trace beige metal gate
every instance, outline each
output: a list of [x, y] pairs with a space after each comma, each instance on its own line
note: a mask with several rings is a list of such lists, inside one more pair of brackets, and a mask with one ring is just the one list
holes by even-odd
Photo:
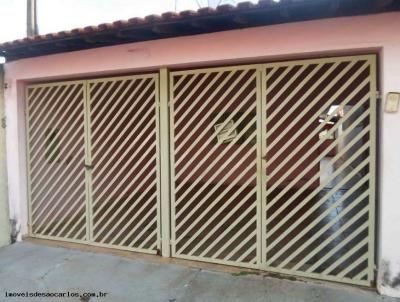
[[260, 222], [258, 218], [261, 208], [260, 172], [260, 161], [256, 161], [260, 155], [261, 137], [257, 132], [259, 120], [257, 114], [258, 100], [260, 96], [258, 90], [260, 75], [256, 67], [223, 68], [177, 72], [171, 73], [171, 102], [170, 109], [171, 125], [172, 191], [172, 255], [184, 258], [252, 267], [257, 266], [260, 251], [257, 247], [260, 240], [258, 232]]
[[263, 135], [265, 160], [262, 171], [266, 171], [265, 192], [266, 201], [263, 222], [264, 233], [263, 245], [265, 249], [263, 253], [264, 267], [269, 270], [357, 284], [370, 285], [373, 280], [374, 257], [375, 185], [376, 99], [375, 56], [359, 56], [353, 57], [289, 62], [270, 64], [263, 67], [263, 118], [264, 122]]
[[43, 237], [61, 238], [75, 241], [83, 241], [88, 240], [87, 231], [87, 218], [85, 190], [85, 171], [83, 167], [85, 162], [85, 109], [85, 84], [81, 81], [41, 85], [35, 85], [27, 88], [27, 99], [26, 110], [27, 120], [29, 185], [30, 229], [31, 233]]
[[157, 168], [158, 140], [157, 114], [158, 90], [157, 75], [124, 77], [103, 79], [89, 81], [88, 88], [90, 117], [91, 151], [90, 166], [92, 170], [91, 177], [91, 234], [94, 242], [142, 251], [156, 251], [159, 247], [159, 196]]
[[59, 83], [44, 85], [32, 85], [27, 88], [27, 123], [31, 234], [43, 238], [76, 241], [97, 245], [110, 246], [155, 254], [160, 247], [160, 212], [158, 146], [158, 76], [154, 74], [133, 76], [106, 78], [84, 81]]
[[374, 280], [374, 234], [376, 110], [376, 69], [374, 56], [355, 56], [327, 59], [307, 60], [257, 65], [172, 72], [170, 82], [170, 112], [172, 212], [172, 252], [175, 257], [249, 267], [284, 273], [350, 283], [368, 285]]
[[[30, 234], [41, 238], [56, 239], [151, 253], [161, 250], [161, 229], [163, 233], [163, 255], [168, 255], [170, 242], [174, 257], [240, 266], [296, 275], [369, 286], [374, 279], [374, 256], [376, 113], [376, 69], [375, 56], [367, 55], [170, 72], [169, 87], [165, 69], [161, 72], [162, 84], [159, 92], [159, 76], [155, 74], [74, 81], [28, 86], [26, 92], [30, 227]], [[166, 196], [160, 196], [160, 184], [167, 195], [168, 154], [166, 137], [160, 138], [160, 120], [166, 132], [168, 113], [170, 124], [170, 173], [171, 204]], [[163, 101], [160, 113], [159, 94]], [[169, 113], [167, 107], [169, 89]]]

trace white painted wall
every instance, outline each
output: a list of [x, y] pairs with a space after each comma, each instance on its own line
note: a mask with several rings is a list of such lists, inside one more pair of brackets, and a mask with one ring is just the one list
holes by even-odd
[[[25, 163], [25, 136], [23, 110], [23, 90], [25, 82], [80, 77], [91, 75], [114, 74], [130, 71], [154, 70], [160, 67], [186, 67], [253, 62], [266, 62], [279, 59], [298, 58], [344, 54], [379, 52], [381, 89], [384, 95], [390, 91], [400, 91], [400, 12], [375, 15], [330, 19], [286, 24], [200, 35], [128, 44], [89, 50], [26, 59], [6, 64], [6, 81], [9, 87], [5, 92], [8, 123], [7, 132], [7, 152], [10, 210], [11, 217], [18, 219], [23, 234], [27, 233], [26, 168]], [[400, 186], [400, 113], [391, 114], [380, 112], [381, 134], [379, 161], [380, 165], [378, 242], [379, 274], [378, 286], [381, 293], [388, 295], [400, 297], [400, 285], [396, 286], [396, 276], [400, 278], [400, 202], [397, 190]]]

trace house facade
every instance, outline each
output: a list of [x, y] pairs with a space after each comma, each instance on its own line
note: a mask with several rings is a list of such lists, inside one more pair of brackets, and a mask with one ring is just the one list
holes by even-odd
[[[20, 240], [27, 236], [86, 244], [243, 267], [323, 280], [375, 287], [383, 294], [400, 298], [400, 243], [399, 201], [396, 193], [400, 180], [400, 123], [398, 110], [385, 108], [388, 94], [400, 93], [400, 20], [400, 12], [395, 10], [374, 13], [252, 26], [213, 32], [180, 35], [71, 51], [54, 50], [66, 41], [50, 36], [49, 41], [55, 48], [35, 47], [35, 41], [22, 41], [18, 47], [27, 47], [28, 53], [2, 45], [11, 60], [5, 64], [5, 94], [9, 210]], [[152, 31], [158, 34], [172, 31], [171, 27], [161, 28], [155, 20]], [[75, 34], [90, 40], [88, 30]], [[235, 16], [237, 22], [247, 22]]]

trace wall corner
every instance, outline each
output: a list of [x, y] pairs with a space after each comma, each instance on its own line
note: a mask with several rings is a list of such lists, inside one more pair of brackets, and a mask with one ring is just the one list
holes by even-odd
[[10, 223], [9, 216], [8, 193], [7, 176], [6, 153], [6, 122], [5, 115], [4, 92], [4, 72], [3, 65], [0, 65], [0, 117], [1, 121], [0, 126], [0, 247], [10, 244]]

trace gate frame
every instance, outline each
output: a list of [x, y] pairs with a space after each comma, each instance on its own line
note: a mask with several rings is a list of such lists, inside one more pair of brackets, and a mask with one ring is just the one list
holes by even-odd
[[[377, 109], [377, 54], [361, 54], [359, 55], [335, 56], [319, 58], [284, 60], [268, 63], [235, 65], [229, 66], [187, 69], [170, 72], [169, 83], [169, 113], [170, 153], [170, 181], [171, 185], [170, 189], [171, 225], [171, 257], [221, 264], [231, 265], [256, 269], [283, 274], [344, 283], [366, 286], [371, 286], [375, 279], [374, 273], [375, 267], [376, 236], [375, 229], [376, 217], [375, 213], [376, 203], [376, 176], [377, 128], [378, 126], [376, 121]], [[371, 128], [369, 142], [370, 159], [369, 164], [370, 169], [369, 198], [368, 206], [369, 210], [368, 227], [368, 280], [355, 280], [348, 278], [342, 278], [326, 276], [314, 273], [304, 273], [300, 271], [293, 271], [276, 268], [266, 265], [266, 248], [267, 244], [266, 239], [267, 235], [266, 226], [266, 221], [267, 217], [266, 208], [267, 202], [266, 198], [267, 188], [266, 161], [262, 158], [265, 156], [267, 147], [266, 143], [266, 131], [264, 131], [264, 124], [267, 119], [266, 106], [266, 72], [267, 67], [282, 65], [288, 66], [297, 64], [308, 63], [341, 62], [347, 59], [354, 59], [367, 60], [370, 72], [369, 108], [370, 112], [369, 116]], [[257, 189], [257, 229], [257, 240], [259, 241], [257, 245], [257, 257], [258, 261], [257, 265], [244, 265], [231, 261], [222, 261], [211, 259], [185, 255], [177, 255], [175, 248], [175, 223], [174, 168], [174, 116], [173, 107], [171, 103], [173, 100], [172, 89], [174, 75], [194, 74], [203, 72], [231, 70], [239, 70], [252, 67], [257, 70], [257, 113], [257, 173], [261, 173], [261, 177], [257, 176], [257, 182], [259, 187]]]
[[[265, 64], [245, 64], [241, 65], [236, 65], [216, 67], [184, 69], [186, 70], [169, 71], [169, 114], [170, 166], [170, 210], [171, 240], [171, 257], [189, 260], [199, 261], [233, 266], [254, 269], [262, 269], [261, 263], [262, 255], [261, 247], [262, 243], [262, 228], [260, 227], [262, 215], [262, 205], [263, 203], [261, 185], [263, 180], [260, 176], [262, 174], [262, 159], [260, 155], [262, 155], [261, 145], [263, 144], [261, 135], [262, 121], [260, 112], [261, 108], [262, 98], [260, 87], [262, 72], [262, 66]], [[227, 71], [250, 70], [255, 69], [256, 79], [256, 120], [255, 122], [257, 127], [256, 132], [256, 154], [257, 158], [256, 167], [256, 176], [257, 190], [256, 194], [257, 198], [256, 203], [256, 224], [258, 229], [256, 233], [256, 254], [257, 264], [249, 264], [232, 261], [222, 260], [185, 255], [181, 254], [177, 255], [176, 251], [175, 212], [175, 178], [174, 139], [174, 125], [173, 92], [171, 88], [173, 84], [173, 76], [178, 75], [193, 74], [220, 71]]]
[[[268, 243], [263, 238], [262, 253], [263, 257], [260, 269], [267, 271], [274, 272], [286, 275], [292, 275], [320, 280], [324, 280], [371, 287], [375, 280], [374, 269], [375, 271], [376, 235], [376, 205], [377, 201], [376, 190], [377, 183], [376, 179], [377, 169], [377, 160], [376, 156], [377, 150], [377, 96], [378, 92], [377, 87], [377, 54], [361, 54], [359, 55], [337, 56], [319, 58], [288, 60], [280, 60], [276, 62], [262, 64], [262, 84], [263, 114], [265, 114], [265, 121], [267, 120], [266, 111], [266, 80], [266, 68], [276, 66], [289, 66], [299, 64], [333, 62], [342, 62], [347, 59], [357, 59], [368, 61], [370, 82], [369, 99], [369, 115], [371, 130], [370, 129], [369, 145], [368, 149], [370, 153], [369, 168], [370, 177], [369, 175], [368, 214], [368, 255], [367, 280], [354, 280], [346, 277], [341, 278], [328, 276], [315, 273], [308, 273], [277, 268], [265, 265], [266, 255], [265, 250]], [[263, 223], [263, 235], [267, 236], [266, 223], [266, 206], [267, 202], [266, 197], [267, 188], [265, 179], [262, 192], [263, 194]], [[265, 154], [267, 144], [263, 144], [263, 154]], [[263, 159], [263, 172], [267, 162]], [[266, 177], [266, 173], [263, 173], [263, 177]]]
[[[26, 172], [27, 190], [28, 214], [28, 233], [30, 237], [49, 240], [70, 242], [74, 243], [87, 244], [86, 240], [72, 239], [60, 237], [51, 236], [36, 234], [33, 233], [32, 226], [32, 197], [31, 184], [30, 153], [29, 138], [30, 140], [29, 131], [29, 123], [28, 96], [28, 89], [34, 87], [38, 88], [53, 87], [62, 84], [82, 84], [83, 96], [83, 106], [85, 106], [86, 100], [85, 101], [86, 91], [86, 80], [68, 80], [66, 81], [60, 81], [48, 83], [30, 84], [26, 85], [24, 90], [25, 94], [23, 110], [24, 110], [25, 121], [25, 132], [26, 154], [26, 166], [27, 174]], [[86, 194], [86, 174], [85, 176], [85, 196]], [[86, 224], [88, 220], [87, 212], [85, 213], [86, 217]], [[85, 143], [86, 141], [86, 134], [84, 129]], [[88, 239], [88, 233], [86, 233], [86, 239]], [[85, 147], [85, 153], [86, 151], [86, 145]], [[85, 199], [85, 205], [87, 202]]]
[[[29, 84], [25, 85], [25, 96], [24, 101], [26, 156], [27, 178], [28, 224], [28, 234], [30, 237], [55, 241], [61, 241], [115, 249], [152, 254], [156, 255], [161, 248], [161, 216], [160, 212], [162, 203], [161, 199], [160, 182], [160, 110], [160, 77], [158, 73], [152, 72], [153, 73], [137, 74], [122, 76], [114, 76], [80, 80], [70, 80], [47, 83]], [[91, 165], [91, 126], [90, 105], [91, 101], [89, 93], [89, 84], [108, 80], [131, 79], [138, 79], [140, 78], [154, 78], [155, 82], [155, 102], [154, 106], [156, 121], [156, 138], [157, 194], [157, 250], [154, 251], [150, 250], [135, 248], [129, 248], [121, 246], [98, 243], [93, 241], [93, 226], [92, 219], [93, 215], [92, 200], [92, 173], [90, 169], [82, 167], [85, 171], [85, 190], [86, 240], [73, 239], [37, 234], [33, 233], [32, 228], [32, 201], [31, 182], [30, 159], [29, 134], [28, 89], [35, 87], [52, 87], [64, 84], [82, 84], [83, 95], [84, 119], [84, 127], [85, 155], [83, 159], [85, 165]]]
[[[155, 76], [156, 98], [157, 176], [157, 185], [159, 191], [157, 195], [157, 225], [158, 247], [163, 257], [171, 257], [258, 269], [265, 271], [329, 281], [369, 286], [375, 281], [374, 272], [375, 268], [376, 240], [376, 214], [377, 198], [376, 194], [377, 184], [377, 134], [379, 126], [377, 122], [377, 82], [378, 72], [377, 68], [378, 54], [362, 54], [360, 55], [339, 56], [294, 60], [281, 60], [271, 63], [249, 64], [179, 70], [170, 72], [167, 68], [161, 68], [157, 72], [149, 73]], [[368, 281], [357, 281], [346, 278], [342, 279], [317, 274], [286, 270], [265, 266], [266, 231], [264, 231], [266, 219], [266, 161], [261, 158], [265, 155], [266, 146], [265, 142], [266, 132], [262, 127], [267, 118], [266, 109], [266, 94], [265, 71], [267, 67], [282, 64], [310, 63], [342, 61], [349, 58], [367, 59], [370, 69], [370, 123], [371, 127], [369, 140], [370, 160], [369, 212], [368, 267]], [[174, 169], [173, 143], [174, 117], [171, 103], [173, 99], [171, 86], [174, 75], [186, 73], [228, 70], [240, 70], [245, 68], [255, 68], [257, 73], [257, 97], [257, 174], [261, 173], [261, 177], [257, 175], [257, 241], [257, 265], [240, 265], [232, 261], [221, 261], [209, 259], [200, 259], [190, 256], [176, 255], [175, 246], [174, 217], [175, 213], [174, 208], [175, 199], [174, 192]], [[91, 213], [86, 212], [87, 226], [86, 241], [41, 235], [32, 233], [32, 209], [30, 169], [29, 134], [28, 89], [32, 87], [49, 87], [64, 84], [82, 83], [84, 92], [85, 142], [85, 163], [91, 163], [90, 140], [90, 115], [89, 82], [108, 79], [140, 77], [147, 74], [134, 74], [136, 75], [104, 77], [86, 80], [70, 80], [41, 84], [25, 84], [24, 113], [25, 117], [28, 218], [28, 224], [29, 236], [43, 239], [61, 241], [155, 254], [155, 252], [96, 243], [92, 241], [92, 232]], [[86, 207], [91, 209], [91, 172], [85, 169], [85, 193], [90, 195], [86, 200]]]

